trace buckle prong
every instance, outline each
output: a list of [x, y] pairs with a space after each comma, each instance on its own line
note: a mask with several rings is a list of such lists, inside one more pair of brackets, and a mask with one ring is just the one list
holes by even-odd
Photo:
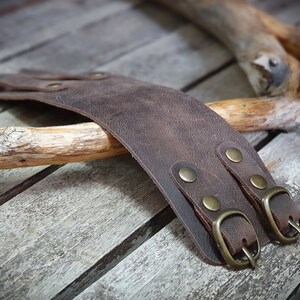
[[290, 226], [294, 228], [298, 233], [299, 235], [300, 233], [300, 226], [291, 220], [288, 221], [288, 222]]
[[247, 247], [243, 246], [242, 250], [248, 260], [238, 260], [233, 257], [230, 252], [222, 234], [221, 229], [221, 225], [223, 221], [227, 218], [231, 216], [238, 216], [243, 218], [253, 227], [252, 223], [244, 213], [238, 210], [223, 210], [219, 215], [212, 225], [212, 232], [217, 245], [226, 263], [232, 267], [239, 269], [242, 269], [250, 266], [255, 269], [256, 262], [259, 258], [261, 249], [259, 241], [255, 231], [256, 242], [257, 246], [255, 253], [251, 253]]
[[255, 270], [256, 264], [257, 263], [252, 254], [249, 250], [248, 248], [244, 247], [243, 246], [242, 250], [248, 259], [250, 264], [253, 270], [254, 268]]
[[285, 193], [289, 195], [290, 197], [290, 193], [285, 188], [276, 186], [267, 190], [265, 194], [262, 199], [262, 204], [270, 225], [271, 225], [272, 229], [278, 240], [280, 242], [284, 244], [290, 244], [296, 241], [297, 241], [300, 236], [300, 228], [296, 223], [291, 220], [288, 221], [289, 225], [293, 227], [297, 232], [295, 235], [291, 236], [286, 236], [282, 234], [276, 223], [270, 208], [270, 202], [273, 198], [275, 196], [279, 194]]

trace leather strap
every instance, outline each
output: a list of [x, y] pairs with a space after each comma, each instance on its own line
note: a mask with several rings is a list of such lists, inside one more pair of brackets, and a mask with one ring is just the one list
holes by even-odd
[[[276, 183], [270, 174], [265, 172], [260, 167], [247, 151], [248, 150], [242, 148], [239, 144], [227, 141], [218, 146], [217, 153], [220, 159], [224, 165], [240, 184], [241, 189], [246, 193], [251, 204], [256, 208], [257, 212], [261, 215], [261, 219], [266, 221], [264, 223], [267, 228], [266, 229], [272, 232], [273, 231], [267, 217], [266, 219], [265, 211], [262, 200], [268, 191], [277, 187]], [[291, 198], [287, 192], [285, 192], [275, 194], [272, 200], [272, 205], [270, 205], [270, 209], [274, 218], [275, 218], [276, 224], [280, 232], [287, 234], [291, 229], [289, 223], [288, 224], [289, 219], [298, 221], [300, 214], [300, 206], [295, 203]], [[234, 148], [239, 150], [242, 154], [242, 161], [239, 163], [232, 162], [227, 158], [225, 153], [227, 148]]]
[[[261, 206], [259, 202], [262, 193], [255, 190], [247, 181], [252, 172], [259, 174], [267, 178], [269, 186], [274, 186], [274, 181], [255, 151], [243, 136], [238, 133], [219, 116], [204, 105], [193, 98], [176, 90], [105, 73], [94, 73], [77, 75], [69, 74], [56, 74], [26, 71], [26, 74], [0, 75], [0, 85], [3, 89], [0, 95], [0, 99], [9, 100], [35, 100], [76, 112], [90, 118], [108, 131], [126, 147], [149, 175], [165, 197], [195, 242], [204, 261], [217, 265], [224, 264], [224, 252], [220, 243], [215, 241], [218, 236], [225, 241], [225, 247], [233, 257], [244, 256], [245, 248], [254, 249], [258, 247], [258, 241], [262, 246], [270, 241], [265, 228], [261, 224]], [[300, 211], [291, 200], [279, 200], [272, 201], [272, 212], [280, 229], [288, 230], [287, 221], [290, 215], [297, 222], [300, 218]], [[224, 157], [224, 150], [233, 145], [241, 149], [246, 159], [240, 164], [230, 164]], [[219, 208], [211, 210], [205, 203], [206, 197], [213, 197], [219, 204]], [[186, 170], [194, 177], [186, 179], [181, 173]], [[284, 210], [276, 209], [277, 205], [284, 206]], [[218, 225], [222, 233], [218, 235]], [[232, 210], [236, 214], [229, 214]]]
[[[203, 169], [203, 170], [198, 169], [196, 165], [185, 162], [177, 162], [171, 168], [171, 172], [174, 182], [186, 198], [191, 202], [198, 217], [202, 222], [208, 232], [211, 231], [212, 224], [217, 218], [220, 212], [224, 210], [237, 209], [247, 213], [249, 205], [248, 202], [240, 201], [233, 197], [234, 193], [239, 193], [238, 186], [232, 186], [232, 188], [227, 188], [228, 178], [220, 178], [217, 173], [210, 173]], [[246, 244], [249, 248], [256, 240], [256, 235], [251, 224], [242, 218], [234, 218], [229, 222], [225, 222], [222, 226], [222, 232], [225, 238], [231, 253], [237, 254], [242, 251], [242, 247]], [[185, 182], [180, 178], [179, 173], [182, 168], [191, 168], [197, 173], [197, 180], [193, 183], [189, 183]], [[220, 204], [220, 208], [217, 210], [211, 210], [206, 208], [203, 199], [211, 196], [216, 197]], [[244, 240], [244, 244], [240, 242]]]

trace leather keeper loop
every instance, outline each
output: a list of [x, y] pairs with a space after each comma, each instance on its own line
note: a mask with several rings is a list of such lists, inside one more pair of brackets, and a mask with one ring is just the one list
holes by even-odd
[[[249, 153], [239, 145], [233, 142], [224, 142], [217, 148], [217, 154], [222, 162], [228, 170], [236, 179], [240, 184], [243, 191], [248, 195], [248, 199], [260, 215], [268, 230], [273, 236], [275, 226], [271, 224], [273, 218], [277, 228], [283, 235], [288, 233], [292, 230], [289, 221], [292, 220], [299, 223], [300, 215], [300, 207], [291, 198], [288, 192], [283, 192], [275, 193], [272, 197], [272, 201], [269, 202], [269, 207], [272, 218], [267, 216], [267, 212], [263, 200], [270, 191], [276, 187], [276, 184], [269, 172], [265, 172], [256, 162], [255, 157], [251, 157]], [[236, 149], [240, 153], [242, 158], [239, 162], [233, 161], [228, 149]], [[278, 234], [275, 234], [275, 239], [278, 239]]]

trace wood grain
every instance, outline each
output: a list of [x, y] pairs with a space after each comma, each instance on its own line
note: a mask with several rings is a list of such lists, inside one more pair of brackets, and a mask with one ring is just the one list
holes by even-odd
[[2, 17], [0, 21], [0, 26], [2, 34], [0, 40], [3, 45], [0, 51], [0, 60], [6, 60], [42, 45], [62, 35], [73, 32], [89, 24], [94, 23], [111, 15], [130, 8], [142, 1], [136, 0], [131, 0], [123, 1], [119, 0], [113, 1], [104, 0], [98, 1], [94, 0], [86, 1], [84, 5], [71, 1], [62, 1], [54, 0], [52, 1], [45, 1], [34, 6], [34, 10], [30, 7], [26, 7], [15, 12]]
[[[300, 62], [293, 56], [294, 52], [288, 53], [273, 32], [282, 30], [286, 25], [277, 21], [271, 22], [274, 18], [243, 0], [230, 1], [214, 0], [216, 1], [179, 0], [175, 1], [169, 0], [154, 0], [183, 15], [215, 36], [222, 41], [236, 58], [240, 65], [247, 75], [248, 79], [258, 96], [262, 96], [297, 95], [299, 86]], [[270, 67], [269, 63], [272, 59], [275, 61], [277, 68]], [[295, 36], [291, 35], [291, 39], [298, 36], [294, 29]], [[300, 46], [300, 40], [294, 47]], [[278, 70], [280, 70], [287, 70], [284, 72]]]
[[[235, 99], [242, 98], [255, 97], [255, 93], [253, 89], [248, 81], [246, 76], [237, 63], [233, 63], [224, 69], [219, 72], [208, 78], [203, 82], [197, 84], [192, 87], [187, 93], [194, 97], [198, 99], [204, 99], [209, 102], [216, 101], [222, 99]], [[268, 135], [266, 131], [259, 131], [255, 132], [242, 133], [253, 145], [256, 145], [264, 139]]]
[[39, 296], [43, 298], [51, 298], [68, 284], [74, 280], [83, 272], [93, 266], [96, 261], [105, 255], [166, 206], [165, 201], [154, 185], [137, 163], [128, 157], [103, 160], [91, 163], [69, 165], [60, 169], [14, 198], [0, 208], [1, 237], [0, 246], [0, 278], [11, 278], [1, 282], [0, 298], [9, 298], [13, 296], [20, 298], [34, 298]]
[[[111, 146], [113, 139], [100, 128], [98, 133], [95, 129], [95, 126], [92, 124], [73, 127], [58, 128], [52, 129], [48, 128], [42, 129], [27, 129], [17, 128], [1, 129], [2, 137], [7, 141], [7, 145], [2, 149], [3, 156], [1, 160], [0, 168], [11, 168], [23, 166], [31, 166], [55, 163], [57, 164], [108, 157], [119, 154], [120, 144], [116, 150]], [[299, 111], [299, 101], [294, 101], [294, 97], [290, 96], [279, 99], [261, 100], [250, 99], [231, 101], [225, 101], [213, 104], [210, 107], [219, 114], [235, 128], [240, 131], [265, 130], [270, 129], [293, 130], [300, 126]], [[249, 26], [255, 22], [251, 19], [247, 19], [246, 26], [242, 31], [236, 30], [237, 37], [226, 36], [225, 41], [239, 59], [242, 50], [243, 56], [242, 67], [245, 63], [245, 55], [242, 44], [243, 34], [247, 34], [249, 40]], [[255, 16], [261, 16], [263, 21], [271, 19], [268, 15], [254, 9], [253, 7], [244, 5], [243, 9], [250, 11]], [[85, 138], [86, 126], [90, 126], [95, 140], [90, 141], [84, 146]], [[228, 9], [233, 14], [232, 17], [236, 19], [236, 7], [240, 5], [237, 1], [236, 6], [229, 4], [222, 10]], [[251, 41], [255, 47], [250, 51], [254, 51], [258, 47], [263, 47], [264, 43], [258, 38]], [[194, 5], [197, 9], [200, 20], [195, 22], [202, 24], [201, 18], [204, 4]], [[219, 35], [218, 26], [207, 26], [212, 25], [209, 20], [204, 22], [204, 27], [209, 27], [212, 31], [217, 30], [217, 35]], [[64, 138], [71, 142], [65, 147], [68, 151], [62, 152], [63, 146], [61, 142]], [[252, 79], [254, 72], [249, 72], [247, 67], [248, 76], [254, 88], [257, 88]], [[257, 31], [270, 37], [270, 34], [265, 32], [265, 28], [255, 27]], [[178, 9], [179, 4], [173, 4], [169, 1], [161, 1], [174, 8]], [[188, 38], [190, 44], [198, 38], [190, 38], [187, 32], [183, 35]], [[187, 15], [195, 21], [195, 17], [190, 15], [184, 4], [183, 9]], [[182, 70], [182, 66], [177, 64], [173, 61], [171, 65]], [[71, 135], [75, 130], [82, 131], [82, 135]], [[69, 145], [76, 145], [78, 141], [81, 146], [78, 148], [73, 148]], [[19, 144], [14, 143], [15, 135], [18, 135]], [[114, 62], [114, 66], [117, 66], [119, 72], [122, 67]], [[227, 26], [231, 26], [227, 19], [223, 18]], [[45, 138], [52, 139], [52, 143], [45, 142]], [[254, 79], [261, 84], [263, 78]], [[275, 90], [270, 94], [278, 94], [277, 86]], [[7, 149], [12, 155], [8, 157], [5, 149]], [[102, 140], [101, 151], [97, 148]], [[274, 47], [270, 46], [272, 48], [277, 49], [277, 40]], [[252, 57], [249, 53], [252, 67], [253, 62]], [[86, 153], [82, 153], [82, 148], [86, 148]], [[55, 130], [55, 134], [49, 134]], [[117, 140], [113, 144], [118, 145]], [[59, 130], [60, 135], [56, 134]], [[282, 93], [282, 87], [279, 92]]]
[[[139, 245], [152, 228], [150, 220], [167, 206], [165, 201], [138, 165], [128, 157], [120, 157], [89, 163], [67, 165], [14, 198], [0, 207], [0, 230], [1, 234], [0, 245], [0, 277], [8, 279], [0, 282], [0, 298], [44, 299], [53, 297], [68, 285], [73, 283], [76, 290], [77, 279], [117, 247], [121, 247], [130, 234], [147, 224], [145, 237], [139, 237], [132, 241], [131, 248]], [[85, 68], [98, 66], [96, 61], [106, 63], [104, 57], [110, 57], [113, 61], [116, 57], [115, 50], [120, 47], [125, 47], [127, 55], [135, 48], [127, 46], [121, 36], [122, 30], [118, 30], [122, 44], [107, 43], [104, 38], [98, 46], [104, 45], [88, 57], [83, 55], [84, 46], [78, 50], [80, 59], [75, 61], [75, 53], [66, 65], [69, 55], [84, 36], [90, 34], [86, 27], [81, 34], [76, 32], [23, 55], [3, 64], [6, 70], [15, 70], [19, 67], [47, 66], [48, 62], [54, 69], [67, 68], [80, 71]], [[172, 253], [178, 252], [179, 256], [174, 255], [170, 270], [175, 272], [179, 270], [191, 272], [192, 287], [199, 286], [200, 279], [208, 282], [204, 277], [195, 277], [194, 263], [186, 270], [182, 257], [191, 255], [188, 250], [180, 251], [181, 240], [179, 235], [176, 243], [167, 247], [168, 241], [159, 245], [166, 247], [157, 250]], [[141, 56], [140, 66], [135, 66], [136, 77], [142, 73], [149, 57], [154, 57], [160, 54], [149, 51], [147, 56]], [[186, 277], [172, 280], [167, 276], [161, 291], [171, 286], [175, 289]], [[221, 269], [213, 275], [214, 281], [220, 273], [215, 292], [212, 288], [212, 296], [218, 292], [218, 284], [227, 280], [228, 274], [223, 275]], [[151, 262], [153, 252], [149, 251], [149, 260], [143, 266], [136, 264], [135, 269], [142, 273]], [[121, 293], [137, 291], [143, 289], [144, 283], [125, 287], [129, 289]], [[116, 261], [112, 260], [110, 264], [101, 266], [101, 272], [106, 273]], [[165, 63], [166, 76], [171, 77], [182, 76], [177, 72], [167, 74], [168, 64]], [[116, 287], [108, 287], [112, 299], [114, 288], [118, 297], [120, 289]], [[171, 30], [161, 27], [165, 33], [160, 36], [161, 41]], [[72, 42], [65, 54], [61, 48], [69, 46], [64, 41]], [[297, 165], [292, 159], [288, 172]], [[294, 259], [294, 255], [288, 256], [284, 253], [284, 260]], [[128, 254], [124, 251], [117, 259], [121, 260]], [[117, 20], [109, 18], [105, 21], [117, 24]], [[186, 70], [186, 74], [194, 69], [191, 64]], [[135, 31], [132, 29], [131, 43], [135, 43], [133, 35]], [[207, 51], [205, 55], [213, 56], [215, 52]], [[115, 55], [101, 54], [112, 50]], [[146, 40], [150, 48], [155, 36], [152, 40]], [[58, 60], [56, 65], [54, 58], [58, 50]], [[293, 279], [295, 269], [291, 266], [291, 274]], [[199, 79], [196, 71], [191, 78]], [[226, 92], [222, 91], [219, 98], [224, 98]], [[131, 17], [142, 12], [138, 9]], [[146, 18], [147, 14], [141, 14], [141, 19]], [[161, 64], [164, 62], [157, 59], [156, 63]], [[183, 61], [189, 59], [183, 54]], [[123, 72], [131, 72], [129, 67]], [[21, 174], [21, 170], [17, 170], [15, 174]], [[104, 23], [96, 29], [101, 30]], [[228, 92], [233, 87], [227, 86]], [[96, 36], [91, 34], [92, 40]], [[115, 278], [112, 283], [119, 280]], [[132, 56], [133, 61], [136, 52]], [[49, 55], [49, 61], [45, 58]], [[121, 283], [124, 277], [120, 277]], [[162, 270], [164, 265], [162, 260]]]
[[[225, 268], [210, 266], [202, 262], [197, 256], [197, 252], [192, 242], [176, 219], [124, 260], [76, 298], [84, 300], [93, 299], [235, 299], [286, 299], [300, 281], [300, 243], [283, 247], [276, 245], [269, 245], [263, 249], [258, 268], [254, 271], [248, 270], [234, 272]], [[300, 134], [291, 133], [280, 135], [260, 151], [260, 155], [278, 182], [287, 186], [294, 196], [295, 200], [300, 202], [299, 186], [300, 178], [300, 163], [298, 150], [300, 146]], [[285, 156], [281, 155], [284, 148]]]
[[0, 4], [0, 15], [2, 15], [10, 13], [10, 14], [15, 11], [25, 6], [31, 6], [31, 9], [34, 5], [35, 4], [46, 0], [9, 0], [7, 1], [1, 1]]
[[[172, 14], [166, 9], [160, 9], [155, 5], [150, 3], [135, 10], [126, 10], [122, 11], [117, 14], [113, 13], [109, 19], [108, 11], [105, 18], [101, 18], [105, 11], [104, 9], [97, 22], [90, 22], [88, 26], [84, 26], [80, 28], [75, 28], [73, 34], [67, 34], [59, 38], [54, 39], [49, 43], [33, 49], [29, 52], [18, 56], [11, 60], [1, 64], [1, 72], [10, 72], [17, 71], [21, 68], [32, 68], [45, 69], [54, 71], [79, 72], [95, 69], [142, 46], [150, 43], [162, 37], [171, 32], [183, 24], [183, 21]], [[121, 1], [121, 3], [126, 3], [126, 1]]]
[[[127, 157], [122, 157], [87, 163], [67, 165], [25, 191], [0, 207], [0, 217], [3, 236], [0, 257], [0, 262], [2, 273], [0, 277], [13, 278], [8, 282], [4, 282], [3, 292], [0, 296], [8, 298], [12, 295], [28, 298], [33, 298], [41, 295], [46, 298], [53, 296], [94, 264], [97, 260], [106, 255], [135, 231], [164, 209], [167, 205], [163, 198], [146, 175], [134, 161]], [[223, 96], [228, 91], [232, 92], [230, 86], [226, 85], [222, 91]], [[7, 222], [7, 217], [11, 225], [8, 229]], [[234, 89], [239, 89], [239, 85], [235, 85]], [[198, 87], [199, 92], [204, 92]]]
[[[182, 20], [165, 10], [160, 10], [152, 4], [143, 6], [139, 9], [125, 11], [110, 18], [102, 19], [91, 27], [86, 27], [70, 35], [65, 36], [46, 45], [14, 58], [13, 60], [1, 64], [1, 71], [12, 71], [27, 67], [35, 69], [38, 64], [39, 68], [56, 69], [62, 68], [71, 71], [85, 71], [90, 68], [94, 68], [126, 53], [131, 51], [136, 48], [160, 38], [172, 31], [183, 24]], [[22, 104], [18, 107], [1, 102], [4, 112], [0, 114], [0, 127], [19, 126], [42, 126], [61, 125], [66, 124], [66, 120], [71, 123], [79, 119], [74, 118], [72, 114], [63, 114], [61, 110], [52, 110], [50, 112], [48, 107], [29, 104]], [[17, 171], [12, 170], [0, 171], [0, 195], [9, 191], [10, 189], [26, 180], [43, 169], [38, 167], [36, 168], [28, 168]], [[56, 9], [49, 5], [49, 18]], [[16, 39], [20, 45], [22, 37], [16, 36]], [[127, 29], [125, 34], [123, 28], [126, 27]], [[87, 47], [90, 51], [92, 52], [86, 52]], [[43, 8], [45, 14], [47, 9]], [[30, 17], [32, 12], [28, 12]], [[22, 14], [17, 17], [21, 18]], [[33, 26], [29, 24], [28, 27]]]
[[[15, 124], [15, 126], [49, 126], [59, 124], [63, 125], [67, 122], [74, 121], [78, 120], [77, 116], [71, 113], [66, 113], [66, 111], [57, 109], [43, 105], [35, 103], [29, 102], [29, 105], [19, 105], [13, 106], [0, 114], [0, 127], [5, 126], [12, 124]], [[43, 169], [43, 167], [36, 167], [32, 168], [29, 168], [17, 171], [15, 170], [10, 170], [0, 171], [0, 200], [1, 202], [2, 195], [7, 192], [14, 187], [22, 183], [31, 176], [35, 175]], [[0, 153], [3, 154], [3, 148], [6, 144], [6, 140], [0, 139]], [[82, 121], [82, 117], [78, 119]]]

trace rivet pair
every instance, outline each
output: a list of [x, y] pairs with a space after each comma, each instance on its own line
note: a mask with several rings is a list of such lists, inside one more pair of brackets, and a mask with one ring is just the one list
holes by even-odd
[[[179, 170], [179, 176], [184, 182], [191, 183], [195, 182], [197, 179], [197, 174], [195, 170], [193, 168], [189, 167], [184, 167]], [[203, 204], [208, 210], [213, 211], [218, 211], [220, 208], [220, 203], [218, 199], [216, 197], [212, 196], [207, 196], [203, 198]]]
[[[226, 157], [231, 161], [237, 163], [241, 162], [243, 160], [243, 156], [242, 152], [238, 149], [233, 147], [229, 148], [228, 148], [225, 153]], [[259, 175], [254, 175], [250, 177], [250, 181], [252, 185], [258, 189], [262, 189], [260, 190], [266, 189], [268, 185], [266, 180], [263, 176]]]

